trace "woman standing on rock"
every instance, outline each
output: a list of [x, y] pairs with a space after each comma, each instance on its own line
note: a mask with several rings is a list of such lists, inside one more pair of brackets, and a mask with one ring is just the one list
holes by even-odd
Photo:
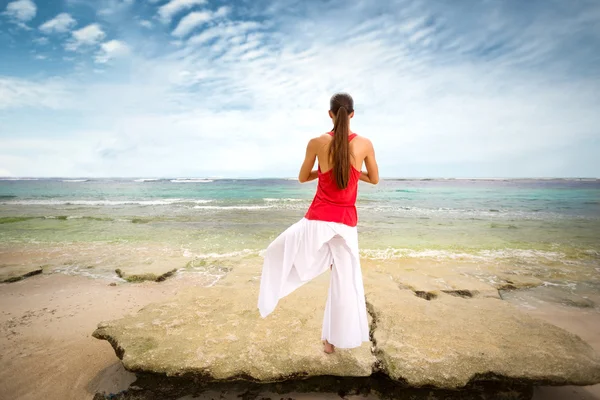
[[[268, 246], [263, 266], [258, 303], [260, 314], [264, 318], [274, 310], [279, 300], [314, 278], [331, 268], [331, 278], [323, 322], [322, 333], [326, 353], [332, 353], [335, 347], [352, 348], [360, 346], [363, 341], [369, 341], [369, 330], [358, 247], [356, 198], [359, 180], [374, 184], [379, 181], [378, 169], [372, 144], [368, 139], [350, 131], [350, 120], [354, 115], [353, 99], [349, 94], [339, 93], [331, 97], [329, 114], [334, 124], [333, 130], [309, 141], [304, 161], [299, 174], [299, 182], [305, 182], [318, 179], [317, 191], [313, 201], [304, 218], [287, 229]], [[368, 172], [360, 172], [364, 163]], [[317, 160], [319, 169], [312, 170]]]

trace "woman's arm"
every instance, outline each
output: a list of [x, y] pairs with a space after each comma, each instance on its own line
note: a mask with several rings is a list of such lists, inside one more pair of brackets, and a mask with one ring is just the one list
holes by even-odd
[[318, 171], [316, 170], [312, 170], [309, 176], [307, 180], [306, 178], [306, 181], [310, 181], [314, 180], [318, 178]]
[[307, 146], [305, 158], [300, 170], [298, 178], [299, 182], [303, 183], [309, 181], [316, 179], [318, 176], [317, 170], [311, 170], [314, 166], [317, 157], [316, 140], [311, 138]]
[[368, 144], [369, 148], [367, 154], [365, 158], [365, 165], [368, 172], [361, 172], [360, 180], [373, 184], [377, 184], [379, 181], [379, 176], [378, 167], [375, 156], [374, 148], [371, 142], [369, 140]]
[[364, 171], [361, 171], [360, 180], [369, 183], [371, 183], [368, 173]]

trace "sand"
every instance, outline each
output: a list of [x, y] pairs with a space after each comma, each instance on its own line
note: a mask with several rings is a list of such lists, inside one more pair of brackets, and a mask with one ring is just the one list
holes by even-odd
[[[536, 307], [536, 309], [524, 308], [522, 310], [535, 317], [539, 318], [578, 335], [587, 342], [598, 352], [600, 352], [600, 313], [594, 309], [581, 309], [550, 304], [546, 303], [545, 305]], [[533, 400], [600, 400], [600, 384], [584, 387], [569, 386], [559, 387], [535, 387]]]
[[109, 281], [57, 274], [35, 276], [16, 283], [0, 285], [0, 302], [2, 309], [0, 316], [0, 346], [3, 350], [0, 357], [3, 367], [0, 371], [0, 392], [3, 398], [18, 399], [91, 399], [97, 391], [117, 392], [126, 388], [135, 379], [134, 375], [124, 370], [109, 343], [92, 338], [91, 334], [99, 321], [112, 319], [136, 311], [148, 303], [166, 298], [176, 293], [178, 284], [162, 285], [152, 282], [132, 285], [128, 284], [109, 286]]
[[[108, 342], [94, 339], [90, 336], [100, 321], [115, 319], [136, 311], [149, 303], [161, 301], [176, 294], [183, 287], [200, 283], [194, 282], [193, 278], [171, 279], [161, 283], [147, 282], [136, 284], [127, 283], [110, 286], [108, 280], [58, 274], [34, 276], [18, 282], [0, 285], [0, 303], [2, 307], [0, 314], [0, 359], [3, 367], [0, 371], [0, 394], [6, 399], [91, 399], [96, 392], [116, 393], [127, 388], [135, 379], [134, 375], [124, 370]], [[524, 311], [579, 335], [600, 352], [600, 313], [596, 310], [567, 307], [546, 303], [543, 307], [533, 309], [523, 307]], [[534, 400], [600, 399], [600, 385], [585, 387], [539, 387], [535, 389]], [[285, 395], [272, 395], [272, 399], [281, 397], [303, 400], [340, 398], [335, 394], [309, 394], [290, 393]], [[200, 399], [220, 398], [225, 399], [239, 399], [238, 393], [206, 392]], [[377, 399], [373, 394], [368, 397], [352, 396], [347, 399]], [[268, 392], [261, 395], [269, 398]]]

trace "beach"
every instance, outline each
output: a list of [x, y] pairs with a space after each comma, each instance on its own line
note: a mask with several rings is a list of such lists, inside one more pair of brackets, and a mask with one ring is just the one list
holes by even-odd
[[[263, 250], [276, 235], [303, 215], [314, 193], [314, 184], [302, 185], [290, 180], [246, 180], [137, 178], [117, 180], [70, 179], [0, 181], [0, 272], [4, 280], [17, 280], [0, 285], [2, 360], [5, 367], [0, 374], [0, 392], [11, 398], [91, 398], [98, 392], [116, 393], [127, 388], [136, 377], [125, 370], [109, 344], [90, 336], [100, 322], [133, 314], [146, 305], [167, 300], [184, 290], [217, 287], [230, 273], [239, 272], [255, 283], [259, 277]], [[387, 180], [377, 187], [359, 187], [359, 241], [364, 272], [381, 266], [421, 270], [425, 281], [429, 270], [446, 277], [465, 276], [490, 284], [509, 274], [539, 281], [534, 287], [504, 288], [503, 298], [524, 312], [576, 334], [600, 352], [600, 209], [600, 182], [595, 180]], [[599, 399], [599, 385], [587, 387], [536, 387], [534, 399]], [[287, 394], [296, 399], [325, 398], [323, 394]], [[236, 397], [236, 393], [212, 393], [217, 398]], [[20, 276], [33, 272], [37, 274], [18, 280]]]
[[[147, 304], [161, 301], [177, 294], [180, 289], [194, 283], [180, 280], [169, 280], [160, 283], [150, 282], [111, 286], [109, 281], [91, 279], [87, 277], [53, 274], [33, 277], [16, 283], [2, 285], [0, 292], [0, 303], [4, 306], [0, 318], [3, 369], [0, 373], [0, 391], [6, 398], [19, 399], [91, 399], [96, 392], [117, 393], [126, 389], [135, 379], [135, 375], [125, 370], [108, 342], [92, 338], [90, 334], [96, 327], [99, 321], [118, 318], [133, 313]], [[587, 309], [580, 309], [547, 303], [541, 308], [523, 308], [523, 311], [563, 328], [580, 336], [600, 353], [600, 313]], [[536, 387], [534, 400], [570, 399], [600, 400], [600, 385], [584, 387]], [[340, 398], [336, 393], [288, 393], [286, 397], [300, 400]], [[205, 399], [238, 399], [239, 391], [207, 391]], [[372, 394], [367, 397], [358, 395], [345, 397], [349, 399], [377, 399], [377, 395]]]

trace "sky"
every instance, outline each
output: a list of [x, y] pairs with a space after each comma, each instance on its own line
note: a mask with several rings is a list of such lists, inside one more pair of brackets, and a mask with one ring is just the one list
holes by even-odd
[[351, 93], [356, 104], [351, 129], [373, 141], [381, 177], [600, 177], [600, 2], [595, 0], [376, 0], [237, 0], [0, 0], [0, 176], [25, 177], [296, 177], [309, 139], [332, 129], [327, 112], [331, 95], [340, 91]]

